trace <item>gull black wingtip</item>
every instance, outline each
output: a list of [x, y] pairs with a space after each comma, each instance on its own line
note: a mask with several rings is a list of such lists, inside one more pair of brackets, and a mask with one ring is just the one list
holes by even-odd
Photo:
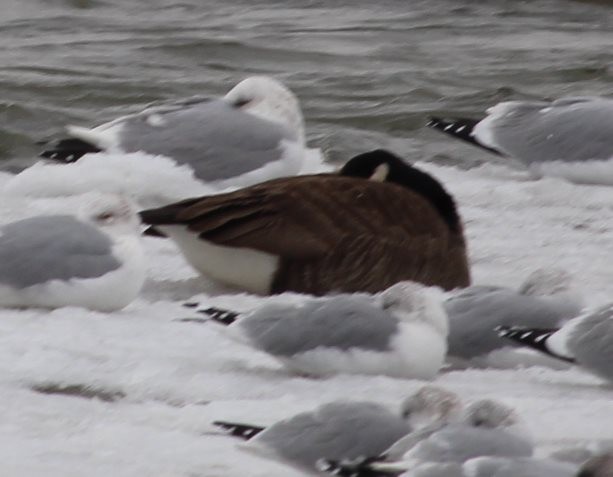
[[478, 120], [469, 118], [444, 118], [432, 116], [428, 118], [426, 126], [442, 132], [446, 134], [493, 153], [497, 155], [502, 155], [499, 151], [481, 143], [475, 137], [473, 133], [474, 127], [482, 120]]
[[317, 470], [323, 473], [339, 477], [396, 477], [406, 472], [406, 469], [402, 470], [380, 470], [373, 467], [372, 464], [383, 461], [384, 457], [379, 456], [375, 457], [361, 458], [341, 461], [326, 459], [319, 459], [316, 464]]
[[494, 328], [500, 338], [504, 338], [541, 352], [557, 359], [571, 363], [575, 363], [575, 360], [569, 357], [561, 355], [551, 350], [547, 342], [550, 337], [559, 330], [555, 328], [549, 329], [534, 329], [522, 327], [501, 326]]
[[76, 161], [86, 154], [91, 153], [97, 153], [102, 151], [91, 144], [76, 138], [61, 139], [51, 148], [43, 151], [38, 155], [41, 157], [63, 163], [72, 163]]
[[222, 429], [229, 435], [240, 438], [244, 440], [249, 440], [257, 435], [262, 432], [266, 428], [246, 424], [226, 422], [227, 421], [214, 421], [213, 425]]
[[198, 310], [198, 313], [201, 313], [207, 316], [212, 320], [216, 322], [226, 326], [230, 325], [235, 322], [240, 315], [240, 313], [225, 309], [213, 307], [211, 307], [202, 310]]

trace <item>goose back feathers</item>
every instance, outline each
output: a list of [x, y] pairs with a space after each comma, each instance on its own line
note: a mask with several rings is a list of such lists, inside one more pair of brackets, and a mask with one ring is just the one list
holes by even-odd
[[191, 235], [192, 250], [195, 236], [200, 241], [237, 254], [245, 251], [256, 252], [271, 260], [271, 274], [263, 278], [267, 283], [255, 287], [239, 283], [229, 284], [261, 293], [277, 293], [291, 291], [321, 295], [330, 292], [378, 292], [401, 280], [411, 280], [448, 289], [467, 286], [470, 282], [465, 243], [461, 224], [452, 199], [438, 182], [429, 175], [410, 166], [388, 152], [379, 150], [355, 157], [337, 174], [324, 174], [277, 179], [229, 193], [186, 200], [160, 208], [141, 212], [142, 221], [158, 228], [176, 241], [190, 262], [202, 273], [219, 279], [214, 266], [219, 267], [219, 260], [190, 260], [194, 252], [186, 253], [186, 234]]

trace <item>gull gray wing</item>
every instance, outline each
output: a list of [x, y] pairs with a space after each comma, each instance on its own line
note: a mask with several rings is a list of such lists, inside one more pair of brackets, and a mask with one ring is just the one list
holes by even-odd
[[608, 159], [613, 157], [613, 99], [582, 97], [561, 99], [551, 103], [516, 101], [501, 103], [491, 109], [490, 115], [480, 122], [473, 130], [476, 139], [485, 144], [507, 155], [528, 163], [537, 163], [556, 160], [565, 161], [584, 161], [592, 159]]
[[545, 459], [522, 458], [514, 459], [498, 457], [482, 457], [470, 461], [465, 464], [466, 471], [465, 474], [475, 477], [575, 477], [578, 469], [576, 465], [568, 463]]
[[399, 416], [376, 404], [365, 402], [337, 402], [327, 404], [312, 412], [300, 414], [288, 420], [277, 423], [264, 431], [253, 440], [273, 448], [279, 457], [306, 467], [313, 468], [318, 459], [325, 458], [334, 460], [353, 459], [361, 456], [378, 455], [411, 430], [409, 424]]
[[573, 353], [576, 362], [580, 364], [594, 373], [612, 382], [613, 382], [613, 305], [608, 305], [587, 316], [579, 321], [570, 333], [568, 340], [567, 347]]
[[480, 428], [458, 425], [452, 425], [444, 428], [422, 441], [409, 451], [408, 457], [422, 461], [439, 462], [452, 462], [461, 463], [473, 458], [483, 456], [528, 457], [533, 454], [533, 445], [529, 441], [504, 430]]
[[282, 141], [298, 141], [296, 135], [281, 125], [244, 112], [220, 100], [188, 102], [187, 107], [154, 108], [137, 115], [126, 117], [120, 130], [120, 147], [127, 152], [143, 151], [151, 154], [162, 155], [172, 158], [180, 164], [188, 165], [193, 169], [195, 176], [204, 181], [214, 181], [232, 178], [262, 167], [268, 163], [282, 159], [284, 151]]
[[289, 357], [321, 347], [334, 348], [344, 351], [355, 348], [373, 351], [384, 351], [389, 349], [391, 339], [398, 330], [398, 320], [393, 316], [374, 304], [372, 298], [354, 295], [340, 295], [335, 297], [309, 301], [301, 307], [273, 304], [264, 306], [242, 321], [240, 325], [255, 345], [259, 348], [273, 355]]
[[501, 340], [494, 330], [497, 326], [525, 326], [533, 328], [554, 328], [560, 326], [562, 321], [577, 316], [580, 308], [566, 301], [557, 302], [554, 297], [548, 298], [521, 294], [509, 288], [476, 286], [461, 291], [446, 301], [444, 305], [449, 319], [449, 331], [448, 342], [450, 355], [468, 359], [485, 354], [510, 344]]
[[4, 225], [0, 230], [0, 284], [19, 289], [45, 283], [52, 280], [69, 280], [75, 278], [96, 278], [118, 268], [121, 263], [112, 255], [112, 242], [107, 236], [92, 225], [80, 221], [72, 216], [56, 216], [34, 217]]

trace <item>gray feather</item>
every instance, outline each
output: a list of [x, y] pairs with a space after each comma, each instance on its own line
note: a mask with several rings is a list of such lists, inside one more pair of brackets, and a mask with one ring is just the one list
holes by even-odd
[[411, 458], [423, 461], [438, 462], [462, 463], [472, 458], [483, 456], [527, 457], [532, 456], [533, 446], [529, 441], [502, 429], [475, 428], [463, 425], [450, 425], [432, 435], [415, 446], [408, 454]]
[[613, 382], [613, 305], [608, 305], [601, 308], [582, 319], [571, 332], [568, 338], [567, 346], [573, 355], [577, 363], [589, 370], [595, 374]]
[[281, 141], [285, 139], [293, 141], [297, 140], [295, 134], [281, 125], [246, 113], [220, 100], [193, 102], [187, 107], [158, 109], [127, 117], [120, 133], [120, 147], [127, 152], [143, 151], [151, 154], [162, 155], [173, 158], [176, 162], [190, 166], [193, 170], [196, 177], [205, 181], [221, 180], [235, 177], [259, 168], [270, 162], [281, 159], [283, 152]]
[[273, 355], [289, 357], [321, 347], [334, 348], [345, 351], [354, 348], [376, 351], [385, 351], [390, 349], [390, 341], [398, 330], [398, 320], [392, 315], [374, 304], [371, 298], [352, 295], [340, 295], [336, 297], [310, 301], [301, 307], [273, 304], [264, 306], [242, 321], [240, 325], [255, 346]]
[[494, 329], [498, 326], [525, 326], [533, 328], [554, 328], [560, 326], [561, 322], [577, 315], [580, 311], [580, 304], [564, 299], [559, 301], [553, 296], [549, 297], [525, 295], [509, 288], [478, 286], [473, 286], [461, 291], [444, 303], [449, 319], [449, 355], [469, 359], [486, 354], [509, 344], [500, 339]]
[[112, 254], [112, 243], [108, 236], [101, 232], [94, 226], [80, 221], [73, 217], [60, 215], [30, 218], [4, 225], [0, 230], [0, 284], [17, 289], [21, 289], [53, 280], [69, 280], [73, 278], [96, 278], [118, 268], [121, 264]]
[[318, 459], [324, 458], [333, 460], [352, 459], [362, 456], [378, 455], [411, 430], [409, 424], [399, 416], [376, 404], [365, 402], [336, 402], [327, 404], [313, 412], [303, 413], [292, 418], [278, 423], [268, 428], [253, 440], [258, 443], [263, 444], [273, 449], [278, 456], [295, 464], [308, 468], [313, 468]]
[[492, 136], [495, 148], [508, 155], [529, 164], [556, 160], [567, 161], [583, 161], [591, 159], [607, 159], [613, 156], [613, 100], [602, 98], [595, 98], [582, 97], [561, 99], [552, 103], [542, 102], [514, 102], [511, 109], [504, 115], [495, 119], [491, 124]]

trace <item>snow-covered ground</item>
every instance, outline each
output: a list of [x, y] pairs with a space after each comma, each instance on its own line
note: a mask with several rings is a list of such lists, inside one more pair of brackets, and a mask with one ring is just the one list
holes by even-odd
[[[240, 451], [232, 438], [222, 435], [209, 424], [217, 418], [264, 425], [334, 399], [374, 400], [396, 408], [401, 399], [421, 386], [424, 382], [380, 377], [346, 376], [318, 379], [292, 376], [271, 358], [230, 341], [216, 325], [177, 321], [197, 314], [181, 305], [185, 300], [245, 310], [264, 299], [242, 294], [231, 294], [196, 276], [168, 241], [149, 238], [143, 240], [149, 260], [149, 280], [141, 297], [121, 312], [105, 314], [73, 308], [50, 311], [30, 310], [0, 310], [0, 474], [8, 476], [86, 477], [263, 476], [270, 477], [299, 475], [297, 471]], [[468, 171], [428, 164], [418, 164], [439, 178], [456, 197], [466, 228], [475, 283], [518, 286], [533, 269], [554, 264], [573, 273], [591, 307], [613, 300], [613, 230], [613, 188], [574, 185], [555, 179], [531, 180], [525, 173], [492, 164]], [[558, 370], [538, 367], [518, 370], [473, 369], [440, 373], [435, 382], [459, 393], [464, 398], [494, 397], [516, 407], [534, 436], [540, 451], [613, 439], [613, 388], [577, 369]], [[79, 199], [31, 199], [5, 197], [0, 204], [0, 221], [5, 222], [31, 213], [75, 206]], [[295, 300], [299, 297], [286, 295], [270, 299]], [[11, 177], [0, 175], [0, 188]]]

